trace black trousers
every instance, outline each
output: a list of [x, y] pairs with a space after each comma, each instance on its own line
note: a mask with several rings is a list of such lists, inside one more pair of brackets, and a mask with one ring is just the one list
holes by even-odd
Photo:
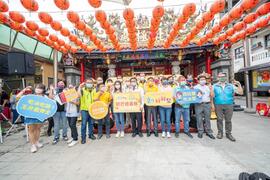
[[130, 113], [131, 120], [132, 126], [132, 132], [135, 133], [141, 133], [142, 131], [142, 113], [140, 112], [136, 113]]
[[48, 117], [48, 121], [49, 125], [48, 123], [48, 128], [47, 132], [51, 134], [52, 129], [54, 125], [54, 122], [52, 117], [50, 117], [49, 119]]
[[76, 141], [78, 140], [78, 134], [76, 125], [77, 119], [77, 117], [67, 117], [68, 121], [71, 131], [71, 136], [75, 142]]

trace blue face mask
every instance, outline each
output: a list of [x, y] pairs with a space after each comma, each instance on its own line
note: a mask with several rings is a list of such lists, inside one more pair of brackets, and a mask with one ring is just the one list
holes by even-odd
[[170, 83], [166, 80], [165, 80], [161, 83], [164, 85], [168, 85]]
[[186, 81], [182, 81], [178, 84], [180, 84], [180, 86], [185, 86], [186, 85]]
[[187, 82], [192, 83], [193, 81], [193, 79], [188, 79]]

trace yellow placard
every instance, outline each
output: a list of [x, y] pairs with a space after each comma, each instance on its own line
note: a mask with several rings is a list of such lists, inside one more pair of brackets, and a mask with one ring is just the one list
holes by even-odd
[[89, 113], [92, 118], [96, 120], [100, 120], [104, 118], [107, 115], [108, 111], [108, 104], [107, 106], [104, 102], [100, 101], [98, 101], [94, 102], [94, 103], [90, 105], [89, 109]]
[[74, 89], [76, 88], [71, 88], [73, 89], [65, 89], [63, 92], [65, 101], [68, 102], [70, 102], [78, 98], [78, 95], [76, 90]]
[[141, 107], [141, 99], [140, 94], [135, 92], [134, 93], [128, 92], [130, 93], [117, 93], [113, 95], [113, 111], [116, 113], [120, 113], [120, 112], [124, 113], [133, 112], [141, 112], [140, 105]]
[[168, 91], [164, 92], [152, 92], [146, 93], [144, 97], [144, 101], [147, 106], [170, 106], [173, 102], [173, 95], [171, 91]]

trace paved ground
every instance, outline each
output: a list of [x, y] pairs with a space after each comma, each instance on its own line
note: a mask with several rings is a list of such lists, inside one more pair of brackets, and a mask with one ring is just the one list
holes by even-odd
[[[45, 137], [41, 137], [46, 146], [37, 153], [33, 154], [29, 153], [29, 144], [25, 143], [23, 136], [24, 132], [12, 135], [0, 147], [0, 180], [18, 179], [23, 180], [35, 180], [52, 179], [71, 180], [90, 179], [99, 180], [103, 179], [118, 180], [140, 179], [155, 180], [164, 179], [171, 180], [186, 179], [191, 180], [195, 179], [206, 180], [218, 179], [225, 180], [237, 180], [240, 172], [244, 171], [248, 172], [261, 171], [270, 174], [270, 119], [257, 117], [259, 116], [246, 114], [242, 112], [239, 112], [234, 114], [233, 123], [233, 134], [237, 138], [237, 142], [233, 143], [225, 139], [213, 141], [206, 137], [199, 139], [195, 136], [192, 140], [181, 134], [179, 139], [174, 138], [166, 139], [152, 137], [148, 138], [131, 138], [129, 133], [124, 139], [117, 139], [113, 137], [110, 140], [104, 139], [97, 141], [89, 141], [84, 145], [80, 144], [72, 148], [68, 148], [66, 144], [62, 142], [54, 146], [48, 143], [53, 139]], [[216, 122], [212, 121], [213, 128], [216, 134]]]
[[[253, 97], [253, 107], [255, 108], [257, 103], [268, 103], [268, 98], [270, 97]], [[240, 105], [245, 108], [246, 106], [246, 97], [244, 96], [235, 96], [235, 103], [238, 105]]]

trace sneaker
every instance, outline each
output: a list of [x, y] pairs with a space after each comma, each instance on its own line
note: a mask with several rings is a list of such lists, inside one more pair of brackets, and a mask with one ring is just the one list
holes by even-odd
[[120, 131], [117, 131], [116, 136], [114, 137], [119, 138], [120, 136]]
[[132, 137], [136, 137], [137, 134], [136, 133], [132, 133]]
[[103, 135], [101, 134], [99, 135], [98, 135], [97, 139], [101, 139]]
[[108, 140], [111, 136], [110, 135], [106, 135], [106, 137]]
[[155, 131], [154, 133], [155, 137], [156, 137], [160, 136], [158, 135], [158, 131]]
[[72, 138], [68, 140], [67, 143], [68, 144], [70, 144], [73, 140], [73, 138]]
[[167, 138], [171, 138], [171, 136], [170, 132], [167, 132]]
[[176, 138], [179, 138], [179, 132], [176, 132], [175, 135]]
[[148, 129], [147, 131], [147, 137], [150, 137], [151, 135], [151, 133]]
[[69, 140], [67, 136], [64, 136], [63, 139], [64, 141], [68, 141]]
[[166, 132], [162, 132], [162, 138], [165, 138], [166, 134]]
[[226, 134], [226, 139], [227, 137], [230, 141], [235, 142], [237, 140], [230, 134]]
[[120, 136], [121, 137], [123, 138], [125, 133], [123, 132], [125, 131], [121, 131]]
[[42, 143], [38, 142], [35, 144], [37, 148], [42, 148], [44, 145]]
[[190, 132], [184, 132], [184, 135], [185, 133], [188, 137], [193, 138], [193, 137]]
[[36, 145], [32, 145], [30, 150], [31, 152], [32, 153], [38, 152], [36, 151], [38, 150], [36, 146]]
[[69, 145], [68, 143], [68, 147], [71, 147], [77, 144], [79, 142], [77, 141], [72, 141]]
[[58, 139], [54, 139], [52, 143], [54, 145], [58, 143], [60, 141]]
[[197, 137], [198, 135], [198, 138], [203, 138], [203, 134], [202, 133], [198, 133]]
[[86, 143], [86, 139], [82, 139], [81, 142], [81, 144], [85, 144]]
[[223, 133], [219, 132], [218, 131], [217, 137], [218, 139], [222, 139], [223, 137]]
[[94, 140], [96, 140], [96, 138], [93, 134], [89, 136], [89, 139]]
[[216, 138], [212, 135], [214, 134], [206, 134], [209, 138], [214, 139]]
[[143, 137], [143, 136], [142, 132], [140, 132], [138, 133], [139, 137]]

